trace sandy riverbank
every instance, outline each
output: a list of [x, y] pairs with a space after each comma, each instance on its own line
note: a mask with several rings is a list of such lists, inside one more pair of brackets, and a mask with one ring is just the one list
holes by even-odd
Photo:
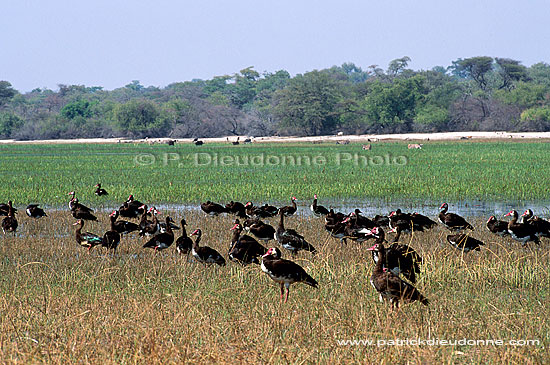
[[[550, 132], [525, 132], [521, 133], [503, 132], [444, 132], [440, 133], [421, 133], [399, 134], [390, 134], [376, 135], [372, 134], [364, 135], [335, 135], [303, 137], [279, 137], [275, 136], [269, 137], [251, 137], [252, 141], [256, 143], [314, 142], [335, 142], [339, 141], [362, 142], [401, 140], [406, 141], [435, 141], [468, 139], [475, 140], [505, 139], [509, 140], [536, 139], [550, 139]], [[63, 144], [86, 143], [98, 144], [103, 143], [165, 143], [170, 140], [174, 140], [178, 143], [190, 143], [194, 140], [190, 138], [177, 139], [165, 138], [137, 139], [117, 138], [91, 138], [89, 139], [69, 139], [20, 141], [16, 140], [0, 140], [0, 144]], [[200, 139], [206, 143], [221, 143], [229, 141], [235, 141], [237, 136], [230, 137], [208, 138]], [[240, 136], [240, 142], [244, 141], [249, 136]]]

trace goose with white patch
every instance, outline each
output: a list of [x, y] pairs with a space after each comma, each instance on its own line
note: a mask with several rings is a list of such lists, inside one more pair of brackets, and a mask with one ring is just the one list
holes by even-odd
[[207, 246], [200, 247], [199, 245], [202, 235], [202, 229], [196, 229], [190, 236], [196, 236], [195, 242], [193, 244], [191, 253], [196, 260], [204, 264], [216, 264], [223, 267], [226, 263], [224, 258], [219, 252], [214, 249]]
[[286, 296], [284, 300], [285, 304], [287, 302], [289, 294], [289, 289], [291, 284], [302, 282], [317, 289], [318, 287], [318, 282], [314, 279], [299, 265], [289, 260], [281, 259], [281, 251], [277, 248], [270, 248], [262, 257], [261, 268], [271, 279], [279, 284], [281, 292], [281, 301], [286, 290]]
[[38, 219], [42, 217], [46, 217], [47, 216], [43, 209], [39, 208], [39, 204], [29, 204], [26, 208], [25, 213], [26, 211], [27, 216], [31, 217], [32, 218]]
[[171, 225], [173, 221], [171, 217], [167, 216], [165, 220], [166, 227], [166, 231], [158, 234], [152, 237], [148, 242], [143, 245], [143, 248], [154, 248], [155, 251], [159, 251], [167, 248], [171, 246], [174, 241], [174, 234]]
[[104, 196], [108, 195], [108, 192], [104, 189], [102, 188], [100, 183], [99, 183], [94, 186], [95, 188], [96, 186], [95, 195], [100, 196]]
[[528, 243], [526, 242], [532, 241], [536, 243], [536, 244], [540, 244], [540, 240], [536, 233], [536, 229], [532, 226], [525, 223], [518, 223], [518, 213], [516, 210], [512, 210], [504, 216], [511, 216], [512, 218], [508, 223], [508, 230], [512, 239], [521, 242], [524, 247]]

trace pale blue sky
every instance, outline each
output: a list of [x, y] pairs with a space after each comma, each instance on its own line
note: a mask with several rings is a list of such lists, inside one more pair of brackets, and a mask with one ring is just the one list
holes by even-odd
[[209, 79], [217, 75], [232, 74], [251, 65], [259, 72], [285, 69], [293, 75], [351, 62], [363, 68], [376, 64], [385, 69], [390, 61], [407, 55], [413, 60], [409, 66], [416, 70], [449, 65], [455, 59], [483, 55], [517, 59], [527, 66], [540, 62], [550, 63], [550, 28], [548, 24], [550, 1], [470, 0], [454, 1], [436, 0], [396, 1], [352, 0], [327, 1], [291, 0], [268, 1], [158, 0], [81, 0], [6, 0], [0, 7], [0, 80], [7, 80], [19, 91], [26, 92], [40, 86], [56, 90], [58, 84], [74, 84], [103, 87], [109, 90], [126, 85], [132, 80], [140, 80], [142, 85], [163, 87], [173, 82], [186, 81], [196, 78]]

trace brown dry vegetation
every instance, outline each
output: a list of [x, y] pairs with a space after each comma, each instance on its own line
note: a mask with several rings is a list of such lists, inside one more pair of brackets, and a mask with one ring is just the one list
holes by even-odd
[[[75, 243], [73, 221], [68, 212], [52, 212], [49, 217], [34, 221], [19, 214], [20, 228], [16, 237], [5, 235], [0, 240], [1, 281], [0, 318], [0, 360], [5, 363], [53, 362], [110, 363], [252, 362], [259, 363], [347, 362], [392, 363], [421, 362], [436, 363], [549, 363], [549, 241], [544, 239], [541, 248], [521, 248], [519, 243], [489, 234], [480, 218], [473, 236], [487, 242], [482, 251], [463, 255], [444, 242], [445, 230], [437, 228], [431, 232], [414, 234], [411, 245], [424, 257], [425, 263], [417, 286], [431, 301], [429, 308], [417, 303], [404, 306], [396, 313], [382, 303], [368, 281], [374, 264], [367, 249], [370, 243], [341, 246], [337, 240], [328, 237], [319, 218], [294, 217], [287, 220], [287, 225], [301, 232], [317, 247], [319, 254], [313, 260], [308, 252], [294, 257], [320, 284], [319, 290], [300, 284], [292, 285], [288, 304], [279, 300], [279, 288], [257, 266], [243, 267], [230, 262], [224, 267], [206, 267], [178, 254], [173, 246], [159, 254], [141, 247], [145, 240], [133, 235], [124, 238], [116, 255], [106, 254], [103, 248], [94, 248], [90, 255]], [[539, 346], [339, 346], [337, 340], [390, 340], [403, 339], [538, 339]], [[190, 229], [203, 228], [203, 243], [227, 254], [233, 217], [204, 218], [198, 211], [170, 212], [176, 222], [184, 213]], [[101, 222], [85, 226], [86, 230], [100, 234], [107, 229], [107, 213], [100, 213]]]

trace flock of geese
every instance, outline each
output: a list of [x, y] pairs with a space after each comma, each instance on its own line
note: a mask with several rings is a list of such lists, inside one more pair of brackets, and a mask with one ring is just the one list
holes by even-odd
[[[344, 244], [349, 240], [359, 242], [374, 240], [374, 245], [366, 250], [371, 252], [375, 267], [369, 280], [380, 296], [380, 301], [390, 301], [392, 310], [399, 308], [399, 301], [406, 303], [417, 301], [427, 306], [429, 302], [414, 286], [422, 261], [421, 256], [408, 244], [398, 243], [402, 233], [422, 232], [436, 227], [439, 223], [420, 213], [403, 213], [399, 208], [386, 216], [378, 215], [371, 219], [364, 216], [358, 208], [347, 215], [319, 205], [316, 194], [310, 207], [313, 214], [324, 219], [325, 230]], [[245, 204], [232, 201], [225, 205], [207, 201], [199, 206], [206, 215], [233, 214], [236, 218], [231, 229], [232, 237], [227, 257], [232, 261], [243, 265], [258, 264], [269, 277], [280, 285], [281, 297], [287, 303], [290, 285], [301, 282], [316, 288], [319, 284], [303, 268], [291, 260], [283, 259], [281, 251], [278, 247], [267, 248], [258, 241], [267, 242], [274, 240], [293, 255], [300, 251], [306, 251], [315, 256], [317, 250], [306, 238], [295, 230], [285, 227], [285, 218], [295, 215], [297, 211], [297, 198], [291, 197], [291, 205], [278, 208], [268, 204], [256, 206], [250, 201]], [[192, 255], [195, 260], [206, 265], [225, 265], [226, 261], [223, 255], [211, 247], [200, 245], [202, 229], [195, 229], [188, 236], [186, 228], [187, 222], [182, 218], [178, 227], [169, 215], [162, 220], [157, 219], [158, 210], [140, 202], [131, 195], [118, 209], [109, 214], [110, 229], [102, 235], [83, 231], [85, 222], [98, 220], [93, 210], [80, 203], [73, 190], [70, 194], [69, 208], [76, 223], [75, 240], [89, 251], [96, 246], [102, 246], [115, 252], [123, 236], [133, 232], [148, 239], [142, 247], [159, 251], [169, 248], [175, 243], [176, 250], [183, 255]], [[519, 215], [514, 209], [506, 215], [511, 217], [510, 221], [501, 221], [491, 216], [485, 225], [492, 233], [502, 236], [508, 236], [524, 245], [531, 241], [540, 244], [540, 237], [550, 237], [550, 222], [535, 216], [529, 208], [522, 216], [522, 221], [518, 223]], [[484, 243], [465, 232], [475, 228], [458, 214], [448, 212], [448, 203], [442, 203], [437, 221], [453, 233], [447, 236], [447, 241], [455, 248], [465, 253], [479, 250]], [[3, 234], [17, 231], [16, 209], [10, 200], [7, 204], [0, 204], [0, 216], [5, 216], [2, 221]], [[24, 211], [29, 217], [38, 219], [48, 215], [36, 204], [30, 204]], [[276, 228], [261, 219], [279, 216]], [[98, 183], [94, 194], [100, 196], [109, 195]], [[396, 236], [388, 243], [384, 229]], [[176, 240], [174, 230], [181, 230], [180, 236]]]

